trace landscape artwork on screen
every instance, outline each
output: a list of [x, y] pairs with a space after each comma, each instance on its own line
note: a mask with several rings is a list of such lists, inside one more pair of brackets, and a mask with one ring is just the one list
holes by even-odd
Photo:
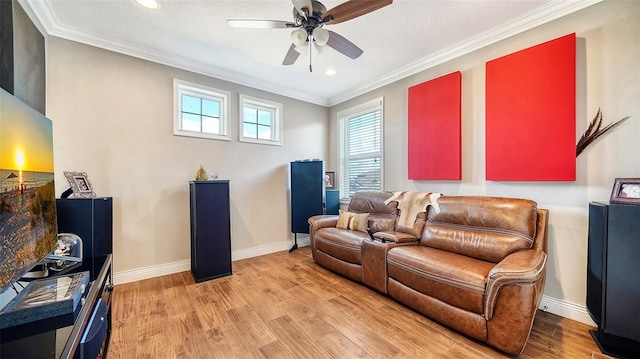
[[55, 248], [57, 232], [54, 179], [52, 122], [48, 119], [4, 90], [0, 88], [0, 293], [18, 279]]

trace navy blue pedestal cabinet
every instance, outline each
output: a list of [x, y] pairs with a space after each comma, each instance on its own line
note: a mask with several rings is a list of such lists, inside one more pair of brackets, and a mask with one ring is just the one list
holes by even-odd
[[298, 248], [297, 241], [297, 234], [302, 233], [309, 234], [309, 229], [308, 218], [317, 215], [325, 213], [325, 207], [324, 168], [324, 161], [312, 160], [290, 162], [290, 188], [291, 232], [294, 233], [294, 244], [290, 250], [290, 252]]
[[586, 304], [589, 313], [598, 326], [597, 330], [590, 331], [603, 353], [620, 358], [640, 358], [640, 286], [640, 262], [638, 257], [640, 253], [640, 205], [608, 204], [593, 202], [589, 205], [588, 267]]
[[335, 215], [339, 214], [340, 205], [339, 198], [339, 189], [327, 189], [325, 197], [326, 199], [326, 203], [325, 214], [331, 214]]
[[291, 233], [309, 233], [309, 229], [308, 218], [315, 215], [324, 214], [324, 166], [323, 161], [296, 161], [290, 163], [291, 207]]
[[102, 267], [102, 262], [95, 260], [98, 258], [103, 258], [113, 253], [113, 201], [112, 197], [99, 197], [95, 198], [62, 198], [56, 200], [58, 233], [72, 233], [80, 236], [83, 242], [83, 262], [89, 263], [91, 280], [95, 280], [97, 275]]
[[195, 281], [200, 282], [233, 274], [232, 273], [230, 224], [230, 211], [229, 180], [214, 180], [210, 181], [190, 181], [191, 256], [191, 271]]

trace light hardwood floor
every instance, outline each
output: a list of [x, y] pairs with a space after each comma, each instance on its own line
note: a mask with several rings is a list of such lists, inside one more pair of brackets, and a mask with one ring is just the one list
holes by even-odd
[[[190, 271], [117, 286], [114, 291], [112, 332], [108, 358], [394, 358], [506, 358], [504, 354], [455, 332], [423, 316], [364, 286], [341, 277], [319, 266], [312, 260], [309, 248], [305, 247], [291, 253], [283, 252], [233, 262], [233, 276], [195, 284]], [[589, 326], [545, 312], [538, 312], [527, 346], [519, 358], [609, 358], [601, 354], [588, 332]]]

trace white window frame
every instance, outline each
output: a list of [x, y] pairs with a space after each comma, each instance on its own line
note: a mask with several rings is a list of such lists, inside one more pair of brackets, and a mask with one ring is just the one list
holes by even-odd
[[340, 197], [342, 201], [348, 201], [350, 198], [350, 187], [348, 182], [349, 174], [348, 162], [344, 155], [346, 151], [342, 148], [348, 144], [342, 142], [347, 142], [346, 134], [342, 134], [340, 130], [344, 128], [345, 121], [365, 113], [378, 109], [380, 112], [380, 150], [375, 152], [353, 156], [355, 158], [360, 158], [379, 157], [380, 163], [380, 189], [384, 191], [384, 98], [380, 97], [375, 99], [348, 109], [338, 112], [337, 117], [338, 147], [337, 151], [338, 155], [338, 178]]
[[[283, 104], [241, 94], [239, 96], [239, 141], [243, 142], [270, 145], [279, 146], [283, 146]], [[272, 124], [271, 139], [262, 139], [250, 137], [245, 137], [243, 129], [244, 125], [244, 112], [245, 104], [247, 105], [259, 107], [273, 112]]]
[[[208, 139], [230, 141], [228, 126], [228, 101], [230, 96], [230, 92], [212, 88], [202, 85], [185, 81], [174, 79], [174, 104], [173, 127], [173, 135]], [[182, 94], [209, 100], [220, 102], [220, 134], [216, 134], [203, 132], [186, 130], [182, 129]]]

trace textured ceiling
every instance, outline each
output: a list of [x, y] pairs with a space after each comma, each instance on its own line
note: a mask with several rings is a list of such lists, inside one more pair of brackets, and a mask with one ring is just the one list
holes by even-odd
[[[227, 26], [226, 19], [261, 19], [293, 21], [292, 4], [290, 0], [232, 1], [210, 0], [158, 0], [161, 6], [158, 10], [144, 9], [133, 0], [18, 0], [47, 34], [100, 47], [323, 105], [333, 105], [363, 92], [409, 75], [452, 58], [586, 7], [601, 0], [567, 1], [535, 0], [459, 0], [455, 1], [409, 0], [396, 0], [389, 6], [346, 22], [326, 26], [364, 49], [363, 56], [353, 60], [327, 47], [320, 53], [312, 52], [313, 73], [309, 73], [309, 57], [301, 55], [293, 66], [280, 65], [291, 43], [289, 29], [240, 29]], [[326, 0], [321, 2], [329, 9], [343, 2]], [[331, 77], [325, 75], [324, 70], [334, 68], [338, 73]]]

